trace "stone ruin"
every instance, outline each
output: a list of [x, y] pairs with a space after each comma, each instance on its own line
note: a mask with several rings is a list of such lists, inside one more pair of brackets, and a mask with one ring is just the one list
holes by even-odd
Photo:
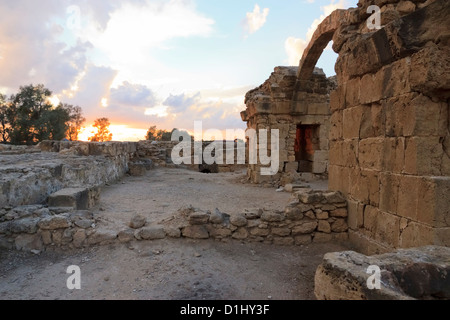
[[[126, 173], [142, 175], [156, 165], [173, 166], [169, 157], [176, 143], [96, 143], [44, 142], [37, 148], [0, 145], [0, 247], [42, 251], [47, 246], [78, 247], [99, 244], [174, 237], [223, 239], [231, 238], [285, 245], [300, 245], [312, 242], [345, 241], [359, 252], [329, 253], [317, 270], [315, 295], [320, 299], [449, 299], [450, 193], [450, 36], [449, 29], [450, 3], [445, 0], [392, 1], [388, 0], [361, 0], [356, 8], [335, 11], [320, 24], [306, 50], [298, 67], [278, 67], [262, 86], [249, 92], [246, 97], [247, 109], [241, 115], [251, 129], [280, 129], [280, 174], [273, 177], [261, 177], [257, 165], [248, 165], [248, 176], [252, 182], [284, 186], [293, 191], [293, 201], [274, 213], [254, 209], [231, 217], [218, 211], [211, 213], [192, 208], [182, 210], [173, 218], [180, 223], [147, 226], [137, 216], [126, 231], [98, 230], [96, 218], [89, 212], [98, 199], [101, 186], [118, 180]], [[339, 56], [336, 63], [336, 78], [327, 78], [315, 65], [330, 40]], [[293, 181], [327, 177], [330, 191], [293, 190]], [[376, 265], [382, 269], [381, 291], [368, 291], [366, 267]], [[366, 21], [370, 4], [381, 7], [381, 30], [369, 30]], [[219, 171], [233, 171], [234, 165], [225, 165]], [[198, 165], [190, 169], [202, 171]]]
[[[349, 243], [362, 253], [371, 254], [389, 252], [399, 248], [409, 248], [429, 245], [450, 246], [450, 104], [450, 21], [450, 3], [445, 0], [392, 1], [388, 0], [360, 0], [357, 8], [335, 11], [319, 25], [303, 55], [296, 76], [293, 68], [278, 67], [266, 83], [247, 94], [247, 110], [241, 113], [249, 128], [281, 129], [282, 145], [280, 170], [285, 173], [294, 170], [294, 178], [299, 179], [304, 171], [312, 169], [302, 163], [303, 159], [296, 155], [298, 131], [305, 120], [308, 126], [326, 101], [330, 101], [319, 124], [329, 130], [329, 134], [322, 137], [310, 135], [311, 141], [303, 140], [304, 149], [314, 149], [314, 155], [309, 158], [313, 171], [321, 167], [320, 161], [328, 159], [329, 190], [341, 192], [347, 200], [348, 206]], [[333, 49], [339, 55], [336, 63], [337, 87], [318, 96], [312, 88], [318, 76], [315, 66], [322, 52], [332, 39]], [[381, 8], [381, 30], [369, 30], [367, 22], [370, 15], [367, 9], [371, 4]], [[249, 166], [248, 171], [253, 182], [260, 182], [254, 167]], [[310, 108], [311, 102], [319, 97], [323, 99], [319, 108]], [[315, 291], [319, 298], [334, 298], [338, 296]], [[342, 289], [340, 298], [356, 297]], [[326, 292], [326, 287], [334, 278], [330, 278], [321, 288]], [[315, 137], [322, 147], [308, 147], [315, 144]], [[329, 267], [332, 263], [325, 259], [325, 265]], [[448, 267], [448, 259], [442, 259]], [[437, 272], [441, 276], [447, 271]], [[366, 294], [359, 298], [369, 298]]]
[[259, 183], [281, 181], [281, 185], [291, 182], [288, 175], [295, 175], [299, 173], [321, 175], [328, 173], [329, 137], [330, 126], [329, 91], [335, 88], [335, 82], [331, 79], [327, 79], [321, 69], [315, 69], [311, 77], [307, 82], [307, 91], [299, 91], [297, 87], [297, 79], [298, 67], [276, 67], [269, 79], [261, 86], [247, 93], [245, 100], [247, 107], [241, 114], [242, 119], [247, 122], [248, 129], [255, 129], [258, 135], [260, 129], [278, 129], [280, 137], [279, 155], [280, 159], [278, 174], [271, 176], [261, 175], [261, 165], [252, 164], [248, 166], [248, 175], [252, 182]]

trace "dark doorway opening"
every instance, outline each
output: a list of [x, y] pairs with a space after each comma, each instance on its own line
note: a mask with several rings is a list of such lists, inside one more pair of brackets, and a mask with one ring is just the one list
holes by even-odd
[[295, 155], [296, 159], [299, 163], [299, 172], [313, 172], [314, 155], [315, 151], [320, 149], [320, 143], [319, 136], [320, 125], [297, 125], [297, 128], [295, 144]]

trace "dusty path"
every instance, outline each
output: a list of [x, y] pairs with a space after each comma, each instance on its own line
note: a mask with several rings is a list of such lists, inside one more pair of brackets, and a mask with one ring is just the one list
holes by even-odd
[[102, 193], [97, 215], [109, 225], [113, 224], [119, 228], [128, 224], [132, 216], [137, 213], [146, 217], [149, 222], [158, 222], [171, 217], [181, 208], [191, 205], [196, 208], [213, 211], [217, 208], [222, 212], [230, 214], [243, 212], [244, 209], [253, 208], [258, 208], [278, 210], [283, 209], [289, 202], [291, 195], [285, 192], [278, 192], [273, 188], [264, 188], [257, 185], [240, 183], [245, 177], [245, 172], [213, 174], [206, 174], [183, 169], [170, 169], [161, 167], [150, 171], [143, 177], [125, 177], [122, 182], [105, 188]]
[[[237, 241], [231, 241], [227, 243], [211, 241], [194, 241], [178, 239], [149, 242], [134, 243], [128, 246], [122, 245], [107, 246], [60, 253], [46, 252], [38, 256], [14, 252], [0, 252], [0, 299], [68, 299], [173, 300], [248, 300], [299, 300], [314, 299], [313, 290], [313, 279], [316, 268], [320, 263], [324, 253], [331, 251], [341, 251], [346, 249], [335, 244], [314, 244], [303, 247], [283, 247], [261, 244], [243, 244]], [[69, 265], [78, 265], [81, 269], [81, 290], [67, 290], [66, 281], [69, 276], [66, 272]]]

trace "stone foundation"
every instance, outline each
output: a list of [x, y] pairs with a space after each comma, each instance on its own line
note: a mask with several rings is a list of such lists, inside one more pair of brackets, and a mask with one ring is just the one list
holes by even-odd
[[[352, 251], [326, 254], [322, 264], [318, 267], [315, 277], [315, 295], [320, 300], [409, 300], [413, 299], [432, 300], [450, 299], [450, 248], [430, 246], [421, 248], [402, 250], [382, 255], [368, 257]], [[374, 274], [373, 267], [378, 267], [380, 272], [380, 288], [370, 287], [366, 284], [376, 285], [375, 278], [369, 279]]]

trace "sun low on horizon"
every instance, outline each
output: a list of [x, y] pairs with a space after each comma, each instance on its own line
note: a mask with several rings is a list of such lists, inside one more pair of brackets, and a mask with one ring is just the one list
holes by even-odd
[[[246, 93], [262, 84], [270, 75], [275, 66], [286, 65], [298, 66], [301, 56], [318, 24], [335, 9], [356, 6], [356, 0], [290, 0], [289, 4], [264, 0], [247, 1], [237, 0], [224, 1], [196, 0], [140, 0], [96, 1], [66, 0], [18, 1], [0, 0], [0, 12], [9, 19], [0, 20], [0, 93], [9, 96], [18, 92], [19, 87], [31, 84], [42, 84], [52, 91], [51, 104], [63, 103], [81, 107], [86, 121], [78, 139], [86, 141], [95, 129], [91, 126], [97, 118], [108, 118], [114, 141], [137, 141], [145, 139], [148, 128], [153, 126], [170, 132], [174, 127], [193, 132], [194, 121], [203, 121], [203, 130], [245, 129], [239, 113], [244, 110]], [[337, 55], [328, 46], [317, 65], [329, 76], [333, 75]]]

